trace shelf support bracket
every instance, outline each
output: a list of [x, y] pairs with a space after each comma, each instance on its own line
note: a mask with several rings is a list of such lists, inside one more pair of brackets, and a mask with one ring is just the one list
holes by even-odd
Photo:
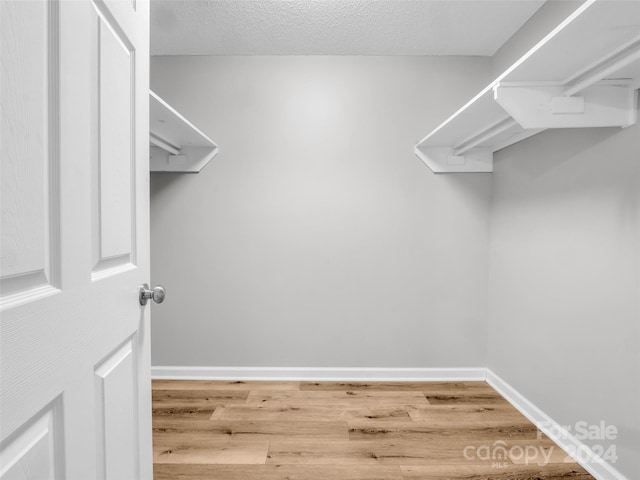
[[179, 146], [174, 145], [166, 141], [159, 136], [152, 133], [150, 133], [149, 138], [149, 142], [153, 145], [163, 149], [173, 155], [179, 155], [181, 150]]
[[490, 148], [475, 148], [465, 151], [464, 155], [457, 155], [452, 147], [425, 147], [415, 146], [415, 154], [435, 173], [491, 173], [493, 170], [493, 154]]
[[635, 123], [637, 114], [636, 110], [637, 92], [631, 88], [629, 82], [622, 80], [600, 82], [581, 90], [577, 96], [566, 96], [566, 86], [560, 83], [555, 84], [545, 83], [499, 83], [494, 88], [494, 99], [523, 129], [605, 127], [627, 127]]
[[493, 138], [497, 135], [512, 128], [517, 125], [516, 121], [509, 117], [507, 117], [485, 128], [460, 142], [453, 147], [454, 155], [462, 155], [474, 148]]

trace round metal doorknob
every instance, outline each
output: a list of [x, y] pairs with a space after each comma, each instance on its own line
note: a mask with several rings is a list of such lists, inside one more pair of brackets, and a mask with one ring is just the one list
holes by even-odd
[[163, 286], [159, 285], [150, 290], [149, 285], [145, 283], [140, 287], [139, 292], [139, 301], [142, 306], [146, 305], [149, 299], [151, 299], [158, 304], [163, 302], [165, 298], [166, 294], [166, 290]]

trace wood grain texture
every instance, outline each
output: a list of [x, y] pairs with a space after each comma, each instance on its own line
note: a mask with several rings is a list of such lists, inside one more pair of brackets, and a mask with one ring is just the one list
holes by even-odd
[[154, 419], [153, 428], [154, 433], [168, 435], [176, 433], [183, 434], [206, 434], [211, 437], [256, 440], [285, 440], [298, 437], [305, 438], [320, 438], [324, 440], [348, 440], [349, 436], [346, 422], [273, 421], [248, 421], [244, 420], [236, 421], [225, 421], [197, 420], [186, 422], [181, 419], [164, 418]]
[[251, 392], [247, 399], [247, 405], [322, 405], [343, 406], [356, 405], [360, 406], [377, 405], [428, 405], [427, 400], [422, 392], [402, 391], [375, 391], [347, 390], [345, 391], [261, 391]]
[[[55, 154], [55, 138], [49, 138], [49, 130], [57, 112], [55, 98], [49, 94], [49, 78], [48, 65], [57, 63], [57, 58], [50, 58], [51, 52], [47, 48], [47, 30], [58, 25], [49, 25], [46, 3], [3, 2], [0, 11], [3, 16], [0, 37], [2, 46], [1, 95], [0, 137], [2, 141], [2, 161], [0, 165], [0, 197], [2, 205], [2, 241], [0, 247], [0, 264], [3, 281], [2, 295], [6, 295], [7, 287], [13, 294], [16, 290], [36, 286], [32, 284], [21, 285], [20, 277], [38, 272], [44, 275], [47, 265], [48, 236], [47, 231], [49, 199], [47, 169], [56, 166], [51, 156]], [[44, 279], [39, 274], [36, 279]], [[14, 289], [13, 282], [18, 283]]]
[[480, 405], [476, 404], [466, 405], [461, 404], [441, 405], [432, 405], [426, 408], [420, 407], [412, 408], [408, 410], [408, 414], [413, 421], [450, 425], [453, 423], [472, 423], [521, 424], [531, 424], [526, 418], [512, 406], [507, 403], [505, 404]]
[[455, 464], [451, 465], [427, 466], [400, 466], [404, 480], [484, 480], [492, 479], [499, 480], [559, 480], [570, 479], [590, 480], [594, 478], [580, 467], [576, 467], [576, 464], [537, 466], [508, 465], [499, 467], [492, 465], [466, 465]]
[[216, 390], [162, 390], [154, 389], [152, 395], [152, 399], [154, 407], [203, 407], [215, 409], [215, 406], [238, 403], [244, 403], [248, 396], [248, 392], [244, 391]]
[[223, 464], [264, 464], [270, 443], [264, 441], [249, 441], [233, 439], [221, 439], [205, 434], [192, 434], [171, 433], [170, 435], [154, 434], [153, 457], [154, 463]]
[[245, 402], [249, 392], [247, 391], [225, 390], [199, 390], [191, 389], [183, 390], [171, 389], [161, 390], [154, 387], [152, 391], [152, 413], [155, 418], [164, 417], [204, 419], [208, 419], [217, 407]]
[[252, 419], [266, 421], [280, 420], [311, 421], [316, 422], [350, 420], [357, 420], [363, 422], [381, 423], [390, 421], [395, 422], [401, 421], [412, 422], [409, 412], [414, 410], [417, 406], [405, 405], [380, 405], [359, 407], [355, 406], [351, 407], [343, 405], [297, 405], [268, 406], [264, 405], [229, 405], [217, 408], [210, 418], [214, 420], [248, 420]]
[[[275, 441], [270, 443], [269, 452], [267, 456], [267, 463], [280, 464], [305, 464], [378, 465], [438, 465], [444, 463], [459, 463], [463, 464], [468, 461], [464, 455], [464, 448], [470, 445], [477, 449], [488, 442], [466, 440], [461, 438], [445, 440], [439, 439], [421, 442], [397, 440], [360, 440], [325, 442], [309, 439], [302, 441]], [[494, 463], [492, 459], [484, 459], [476, 457], [473, 463]]]
[[157, 464], [154, 468], [154, 480], [273, 480], [404, 480], [400, 468], [396, 466], [363, 466], [323, 465], [195, 465], [173, 464]]
[[566, 454], [487, 384], [483, 382], [384, 382], [188, 382], [154, 381], [154, 471], [156, 480], [171, 479], [187, 480], [259, 478], [265, 480], [388, 480], [447, 479], [544, 480], [564, 478], [593, 479], [578, 464], [567, 461]]
[[349, 431], [349, 438], [353, 440], [390, 439], [400, 439], [418, 442], [446, 440], [453, 438], [465, 438], [475, 441], [482, 440], [491, 441], [497, 438], [512, 438], [536, 440], [538, 433], [537, 427], [529, 423], [523, 425], [517, 424], [513, 425], [506, 421], [504, 425], [489, 424], [482, 422], [454, 422], [435, 424], [428, 422], [388, 422], [383, 425], [369, 422], [348, 421]]
[[479, 404], [483, 405], [492, 404], [508, 404], [508, 402], [496, 392], [492, 393], [463, 393], [465, 392], [447, 393], [440, 392], [438, 393], [427, 393], [426, 397], [431, 405], [446, 405], [459, 404], [468, 405]]
[[186, 420], [188, 419], [199, 420], [209, 419], [214, 411], [210, 408], [186, 407], [165, 407], [161, 408], [155, 406], [152, 410], [152, 414], [154, 419], [165, 417], [170, 418]]
[[485, 382], [399, 382], [301, 382], [300, 383], [300, 391], [331, 391], [362, 390], [385, 391], [399, 392], [400, 391], [416, 391], [435, 394], [439, 393], [448, 394], [460, 392], [471, 393], [485, 393], [496, 394], [495, 390]]
[[300, 382], [284, 382], [262, 381], [219, 381], [197, 380], [152, 380], [152, 388], [155, 390], [209, 390], [240, 391], [245, 392], [261, 390], [299, 390]]

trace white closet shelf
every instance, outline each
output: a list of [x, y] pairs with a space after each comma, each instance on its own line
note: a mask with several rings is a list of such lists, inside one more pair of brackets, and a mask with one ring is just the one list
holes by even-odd
[[149, 124], [150, 148], [150, 172], [197, 173], [204, 168], [219, 150], [216, 144], [183, 116], [150, 89], [149, 94], [149, 102], [150, 120]]
[[435, 173], [460, 172], [493, 172], [493, 152], [550, 128], [615, 127], [628, 127], [636, 122], [637, 90], [640, 86], [640, 1], [589, 0], [583, 4], [564, 21], [495, 80], [416, 145], [415, 153]]

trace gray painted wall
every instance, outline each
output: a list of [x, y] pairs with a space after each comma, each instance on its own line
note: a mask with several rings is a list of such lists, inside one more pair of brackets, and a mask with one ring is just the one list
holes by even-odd
[[612, 441], [585, 441], [592, 444], [615, 445], [620, 459], [614, 466], [630, 479], [640, 478], [640, 274], [640, 125], [628, 128], [548, 131], [497, 153], [495, 163], [490, 241], [490, 292], [488, 365], [491, 369], [559, 423], [575, 430], [576, 422], [583, 421], [596, 425], [601, 421], [618, 426], [618, 438]]
[[[618, 428], [618, 438], [606, 441], [584, 441], [588, 444], [615, 448], [619, 460], [611, 464], [630, 479], [640, 478], [640, 297], [640, 126], [630, 128], [547, 131], [494, 155], [493, 194], [491, 211], [489, 320], [488, 331], [488, 367], [559, 423], [575, 430], [577, 421], [599, 426], [601, 420]], [[497, 76], [582, 3], [573, 1], [549, 1], [493, 56], [493, 73]]]
[[198, 175], [153, 174], [151, 182], [152, 280], [168, 287], [167, 302], [153, 310], [152, 363], [157, 366], [472, 367], [486, 365], [488, 213], [492, 176], [476, 174], [434, 176], [413, 154], [414, 143], [490, 81], [490, 58], [366, 57], [281, 57], [153, 57], [151, 87], [220, 145], [220, 154]]
[[[613, 440], [584, 442], [614, 449], [620, 458], [612, 465], [629, 479], [640, 478], [640, 357], [640, 177], [640, 126], [630, 128], [548, 131], [497, 153], [494, 163], [490, 240], [490, 284], [488, 340], [488, 367], [559, 423], [575, 430], [577, 421], [599, 426], [601, 420], [618, 428], [618, 437]], [[583, 2], [549, 1], [493, 56], [493, 74], [498, 75]]]

